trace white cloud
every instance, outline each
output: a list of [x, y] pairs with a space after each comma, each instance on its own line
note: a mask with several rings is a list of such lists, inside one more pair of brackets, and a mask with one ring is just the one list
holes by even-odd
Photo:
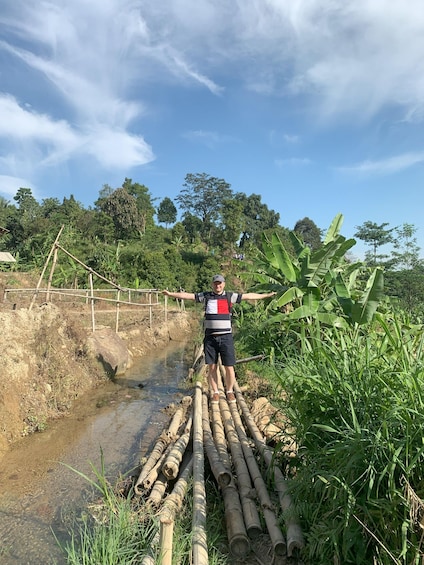
[[384, 175], [397, 173], [424, 162], [424, 152], [414, 152], [403, 154], [380, 160], [367, 160], [352, 166], [338, 168], [338, 172], [364, 175]]
[[[5, 175], [0, 175], [0, 193], [4, 195], [12, 197], [16, 195], [17, 191], [21, 187], [34, 189], [32, 182], [24, 178]], [[33, 195], [34, 193], [32, 189]]]
[[291, 157], [293, 158], [279, 159], [275, 159], [274, 163], [275, 161], [276, 166], [281, 168], [289, 166], [290, 167], [294, 166], [295, 167], [309, 166], [312, 162], [309, 158], [303, 157]]
[[221, 134], [215, 131], [194, 130], [183, 133], [184, 138], [194, 142], [198, 142], [207, 146], [211, 148], [223, 143], [229, 143], [237, 141], [234, 137], [226, 135]]

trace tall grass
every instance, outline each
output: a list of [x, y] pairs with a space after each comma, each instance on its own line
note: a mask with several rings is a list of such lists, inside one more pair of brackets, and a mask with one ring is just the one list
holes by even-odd
[[[421, 516], [421, 500], [424, 496], [424, 367], [422, 358], [423, 336], [422, 328], [411, 326], [399, 317], [385, 318], [379, 316], [377, 325], [365, 332], [355, 328], [350, 331], [317, 328], [308, 335], [319, 335], [319, 339], [309, 338], [308, 347], [301, 347], [302, 355], [279, 358], [275, 379], [277, 386], [287, 394], [286, 410], [296, 431], [296, 440], [299, 446], [298, 457], [293, 462], [293, 478], [294, 492], [307, 537], [307, 558], [315, 565], [332, 563], [346, 565], [350, 564], [423, 563], [422, 530], [417, 523]], [[411, 511], [411, 492], [417, 502], [415, 513]]]
[[[96, 510], [85, 509], [71, 527], [68, 543], [59, 542], [69, 565], [130, 565], [140, 564], [145, 556], [149, 555], [160, 565], [161, 561], [159, 542], [159, 525], [157, 515], [138, 497], [134, 497], [132, 489], [125, 498], [119, 493], [119, 484], [114, 486], [107, 480], [104, 462], [102, 455], [100, 470], [93, 466], [94, 480], [75, 469], [72, 470], [84, 478], [97, 496]], [[206, 474], [207, 505], [207, 536], [209, 565], [225, 565], [232, 562], [228, 554], [223, 501], [215, 481]], [[177, 517], [174, 528], [173, 549], [172, 562], [179, 565], [190, 565], [192, 561], [192, 488], [190, 487], [186, 495], [186, 499]]]
[[93, 479], [73, 468], [77, 474], [83, 477], [96, 495], [96, 510], [91, 512], [86, 510], [82, 512], [80, 518], [75, 521], [70, 532], [70, 541], [60, 544], [69, 565], [130, 565], [141, 562], [142, 558], [149, 553], [157, 530], [157, 525], [153, 515], [140, 515], [135, 511], [131, 501], [131, 497], [122, 497], [106, 478], [106, 470], [102, 453], [101, 460], [101, 468], [97, 469], [94, 465], [91, 465], [94, 476]]

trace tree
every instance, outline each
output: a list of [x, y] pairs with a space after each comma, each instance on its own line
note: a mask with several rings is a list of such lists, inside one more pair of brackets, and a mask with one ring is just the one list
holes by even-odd
[[153, 203], [152, 196], [148, 188], [144, 185], [137, 183], [133, 183], [131, 178], [125, 178], [122, 188], [126, 190], [131, 195], [136, 199], [136, 204], [139, 215], [141, 233], [145, 234], [146, 228], [154, 226], [154, 219], [155, 209]]
[[388, 254], [377, 254], [377, 249], [382, 246], [393, 241], [392, 233], [395, 228], [387, 229], [388, 223], [383, 223], [379, 225], [370, 221], [366, 221], [360, 226], [355, 226], [356, 230], [357, 230], [353, 237], [357, 237], [363, 241], [372, 248], [372, 252], [366, 252], [365, 258], [365, 262], [374, 266], [388, 258]]
[[414, 236], [418, 228], [411, 224], [405, 223], [402, 226], [395, 228], [396, 235], [393, 239], [393, 243], [394, 251], [392, 251], [391, 263], [391, 267], [402, 269], [412, 269], [417, 266], [420, 262], [419, 256], [420, 248], [417, 244], [417, 240]]
[[177, 216], [177, 209], [172, 201], [169, 197], [165, 197], [159, 205], [157, 212], [157, 218], [160, 223], [164, 223], [168, 229], [168, 224], [175, 223]]
[[26, 188], [20, 187], [13, 198], [18, 204], [18, 206], [21, 217], [25, 217], [25, 219], [29, 221], [37, 216], [39, 211], [39, 205], [38, 203], [32, 194], [32, 190], [30, 188]]
[[236, 200], [241, 201], [243, 205], [244, 224], [241, 236], [240, 246], [242, 247], [250, 240], [254, 241], [257, 245], [260, 245], [261, 235], [265, 230], [277, 227], [280, 219], [279, 213], [269, 209], [266, 204], [261, 202], [261, 196], [257, 194], [253, 194], [249, 196], [243, 193], [237, 193], [235, 196]]
[[185, 212], [184, 217], [191, 215], [196, 217], [200, 220], [201, 226], [200, 234], [206, 242], [210, 242], [211, 231], [214, 224], [219, 222], [223, 200], [231, 198], [232, 192], [230, 186], [225, 180], [210, 176], [205, 173], [199, 174], [187, 174], [182, 189], [176, 199], [183, 211]]
[[135, 197], [129, 194], [125, 188], [118, 188], [108, 197], [100, 203], [101, 210], [110, 216], [113, 221], [115, 229], [115, 235], [116, 239], [124, 239], [134, 237], [135, 233], [140, 230], [141, 224], [137, 203]]
[[306, 217], [301, 220], [297, 221], [294, 228], [294, 232], [300, 236], [305, 244], [312, 250], [318, 249], [321, 245], [322, 232], [312, 220]]

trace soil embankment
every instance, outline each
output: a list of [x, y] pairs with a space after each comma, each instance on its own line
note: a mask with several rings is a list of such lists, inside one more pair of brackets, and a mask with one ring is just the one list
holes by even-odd
[[[91, 332], [81, 320], [71, 313], [50, 303], [32, 308], [8, 309], [0, 309], [0, 326], [2, 330], [0, 337], [1, 365], [0, 392], [0, 458], [6, 453], [10, 445], [25, 436], [44, 429], [50, 420], [60, 418], [71, 411], [73, 403], [78, 397], [105, 381], [108, 377], [87, 344]], [[155, 348], [162, 347], [172, 339], [184, 339], [193, 329], [189, 314], [182, 312], [169, 317], [167, 322], [156, 322], [153, 330], [141, 317], [138, 323], [136, 314], [127, 328], [123, 327], [119, 334], [126, 344], [131, 355], [139, 357]]]

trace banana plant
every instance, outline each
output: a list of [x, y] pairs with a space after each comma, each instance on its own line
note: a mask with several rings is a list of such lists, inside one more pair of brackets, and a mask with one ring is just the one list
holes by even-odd
[[283, 320], [316, 319], [325, 324], [340, 327], [347, 327], [354, 324], [363, 324], [371, 321], [383, 294], [383, 272], [376, 268], [368, 280], [364, 291], [358, 291], [358, 275], [363, 267], [361, 263], [348, 264], [345, 258], [347, 253], [357, 242], [353, 239], [347, 239], [339, 233], [343, 222], [343, 216], [339, 213], [332, 221], [321, 247], [313, 251], [300, 240], [294, 232], [290, 233], [291, 242], [295, 251], [295, 257], [291, 257], [276, 232], [269, 238], [262, 236], [263, 251], [259, 253], [254, 269], [257, 290], [271, 287], [277, 291], [277, 298], [272, 304], [285, 311], [271, 318], [269, 322], [279, 322]]

